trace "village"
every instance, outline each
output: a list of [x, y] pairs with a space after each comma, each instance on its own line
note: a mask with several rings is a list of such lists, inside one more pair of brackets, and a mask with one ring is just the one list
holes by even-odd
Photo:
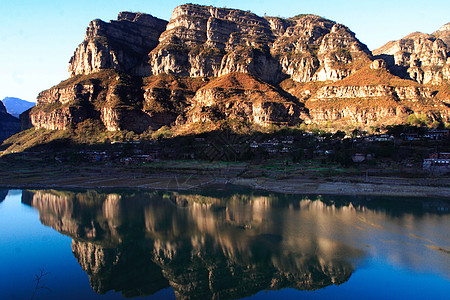
[[[420, 176], [440, 176], [450, 172], [450, 134], [448, 129], [431, 129], [420, 132], [397, 132], [393, 131], [381, 134], [369, 135], [356, 131], [349, 135], [339, 131], [334, 133], [288, 132], [279, 132], [275, 134], [262, 134], [250, 136], [242, 136], [225, 132], [173, 138], [144, 141], [114, 141], [108, 144], [92, 146], [81, 146], [70, 151], [53, 152], [54, 160], [59, 163], [72, 162], [106, 163], [124, 165], [143, 165], [163, 161], [202, 161], [249, 162], [253, 164], [260, 165], [269, 160], [283, 161], [286, 165], [295, 164], [299, 165], [312, 162], [323, 166], [336, 165], [343, 167], [357, 167], [375, 172], [387, 169], [398, 169], [411, 175]], [[26, 151], [22, 156], [31, 153]]]

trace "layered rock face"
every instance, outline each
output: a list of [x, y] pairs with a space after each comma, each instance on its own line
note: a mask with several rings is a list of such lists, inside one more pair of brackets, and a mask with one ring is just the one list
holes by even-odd
[[297, 124], [308, 117], [305, 109], [297, 102], [282, 95], [282, 91], [248, 74], [234, 73], [212, 80], [204, 78], [188, 79], [163, 74], [142, 79], [120, 75], [112, 71], [102, 71], [92, 75], [89, 80], [81, 80], [74, 82], [70, 80], [39, 94], [36, 106], [30, 114], [32, 124], [37, 128], [60, 130], [72, 128], [89, 119], [100, 120], [106, 129], [111, 131], [126, 130], [140, 133], [148, 129], [155, 130], [165, 125], [180, 125], [230, 119], [254, 123], [263, 126], [274, 124]]
[[138, 64], [143, 58], [148, 53], [157, 46], [160, 34], [165, 30], [167, 22], [147, 14], [126, 12], [121, 12], [118, 16], [117, 21], [113, 21], [106, 23], [99, 19], [92, 21], [86, 31], [85, 40], [79, 45], [69, 63], [69, 71], [74, 75], [82, 75], [89, 74], [104, 69], [114, 69], [124, 72], [128, 72]]
[[142, 133], [147, 130], [157, 130], [163, 126], [170, 126], [180, 133], [190, 130], [192, 124], [217, 123], [224, 120], [232, 120], [264, 126], [275, 124], [292, 125], [303, 123], [345, 122], [355, 126], [400, 123], [405, 121], [410, 113], [424, 113], [439, 121], [448, 121], [450, 114], [449, 100], [445, 90], [431, 84], [445, 86], [450, 80], [449, 49], [445, 42], [448, 35], [448, 23], [432, 35], [414, 33], [399, 41], [391, 42], [373, 52], [377, 56], [374, 60], [370, 52], [347, 27], [314, 15], [301, 15], [287, 19], [258, 16], [252, 13], [239, 10], [187, 4], [175, 8], [170, 23], [145, 14], [125, 12], [119, 14], [117, 21], [106, 23], [100, 20], [91, 21], [85, 39], [76, 50], [69, 67], [72, 77], [39, 95], [36, 107], [29, 113], [31, 122], [36, 128], [57, 129], [75, 128], [81, 123], [94, 120], [109, 131], [126, 130]]
[[403, 80], [391, 74], [384, 67], [384, 61], [376, 60], [369, 66], [365, 67], [343, 80], [333, 83], [326, 83], [320, 86], [316, 85], [297, 85], [287, 82], [282, 82], [282, 87], [301, 101], [307, 109], [312, 121], [319, 124], [324, 124], [328, 122], [336, 122], [345, 125], [351, 124], [359, 126], [380, 126], [384, 124], [395, 124], [404, 123], [410, 114], [424, 114], [434, 120], [446, 122], [450, 122], [450, 110], [445, 100], [445, 94], [439, 99], [440, 91], [431, 86], [425, 86], [409, 80]]
[[89, 78], [77, 77], [68, 80], [48, 90], [41, 92], [37, 99], [37, 104], [30, 113], [31, 122], [37, 129], [42, 128], [54, 130], [62, 130], [75, 127], [80, 123], [90, 119], [101, 121], [105, 128], [111, 131], [128, 130], [140, 133], [152, 127], [152, 117], [143, 111], [144, 100], [141, 79], [132, 77], [109, 70], [93, 73]]
[[142, 70], [145, 75], [169, 73], [185, 76], [220, 76], [234, 72], [245, 72], [253, 74], [268, 82], [276, 82], [285, 77], [289, 76], [298, 81], [327, 80], [337, 80], [348, 76], [352, 70], [352, 61], [366, 59], [370, 56], [367, 47], [358, 41], [350, 30], [344, 26], [317, 16], [309, 15], [285, 20], [280, 18], [262, 18], [251, 13], [237, 10], [193, 5], [181, 5], [175, 9], [165, 32], [161, 35], [159, 45], [149, 55], [148, 63]]
[[213, 80], [198, 90], [192, 100], [192, 105], [186, 114], [186, 122], [191, 123], [224, 120], [225, 119], [236, 119], [245, 122], [250, 122], [262, 126], [266, 126], [270, 124], [281, 124], [294, 125], [299, 123], [301, 119], [307, 117], [305, 109], [300, 106], [298, 102], [294, 102], [282, 95], [273, 87], [250, 75], [243, 73], [232, 73]]
[[2, 142], [9, 137], [19, 132], [21, 128], [20, 122], [19, 120], [8, 113], [7, 112], [6, 108], [3, 103], [3, 102], [0, 101], [0, 143]]
[[373, 51], [373, 54], [385, 60], [389, 69], [395, 74], [403, 78], [413, 80], [425, 84], [429, 83], [434, 84], [440, 84], [450, 79], [450, 56], [448, 55], [449, 49], [444, 41], [432, 35], [417, 32], [411, 34], [400, 40], [396, 41], [390, 42], [380, 48]]
[[446, 42], [447, 47], [450, 47], [450, 23], [447, 23], [439, 28], [439, 29], [432, 34], [434, 36], [443, 40], [445, 44]]
[[314, 81], [339, 80], [348, 76], [353, 72], [358, 69], [358, 64], [363, 64], [368, 62], [370, 57], [369, 51], [366, 46], [357, 40], [353, 32], [343, 25], [316, 16], [309, 15], [301, 17], [293, 18], [291, 25], [286, 30], [275, 42], [273, 48], [273, 52], [277, 54], [280, 60], [284, 73], [289, 75], [293, 80], [301, 82]]
[[[166, 73], [187, 76], [215, 77], [235, 72], [250, 72], [268, 82], [275, 82], [289, 75], [296, 81], [327, 80], [338, 80], [348, 76], [355, 67], [352, 63], [361, 59], [366, 60], [371, 56], [366, 46], [356, 39], [354, 33], [344, 26], [318, 16], [308, 15], [287, 19], [269, 17], [263, 18], [249, 12], [237, 10], [186, 4], [176, 8], [169, 23], [149, 15], [125, 12], [119, 14], [118, 20], [107, 23], [100, 20], [94, 20], [89, 24], [84, 42], [78, 47], [70, 62], [69, 70], [75, 75], [92, 73], [101, 69], [114, 69], [144, 76]], [[148, 60], [136, 67], [137, 63], [148, 53]]]

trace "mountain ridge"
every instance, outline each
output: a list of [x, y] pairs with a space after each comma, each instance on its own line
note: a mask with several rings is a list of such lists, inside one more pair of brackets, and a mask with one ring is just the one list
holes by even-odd
[[410, 79], [425, 84], [429, 83], [436, 85], [450, 81], [450, 48], [448, 44], [450, 40], [450, 25], [446, 24], [437, 31], [431, 34], [418, 32], [414, 32], [397, 41], [391, 41], [379, 48], [372, 51], [373, 55], [377, 58], [383, 59], [386, 63], [388, 69], [395, 75], [405, 79]]
[[13, 97], [5, 97], [2, 101], [6, 108], [8, 112], [9, 113], [14, 116], [14, 117], [19, 118], [20, 114], [34, 106], [36, 104], [33, 102], [27, 101], [19, 98]]
[[[175, 8], [169, 22], [142, 13], [120, 12], [116, 21], [106, 22], [95, 20], [89, 24], [84, 41], [79, 45], [69, 63], [70, 78], [39, 94], [36, 106], [30, 112], [31, 123], [38, 129], [65, 130], [91, 120], [98, 122], [109, 131], [131, 131], [138, 133], [170, 128], [175, 132], [186, 132], [191, 125], [232, 120], [263, 126], [298, 126], [303, 123], [320, 126], [332, 126], [336, 129], [375, 126], [405, 123], [410, 114], [425, 114], [436, 122], [450, 123], [450, 101], [447, 94], [450, 72], [449, 49], [444, 41], [434, 35], [414, 33], [371, 52], [348, 27], [315, 15], [304, 15], [288, 19], [258, 16], [252, 13], [234, 9], [186, 4]], [[447, 27], [443, 26], [439, 32], [445, 33]]]

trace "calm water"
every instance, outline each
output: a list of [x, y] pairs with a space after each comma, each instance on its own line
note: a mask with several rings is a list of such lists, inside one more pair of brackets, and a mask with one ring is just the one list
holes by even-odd
[[[163, 192], [122, 192], [37, 190], [33, 191], [0, 191], [0, 299], [31, 299], [35, 291], [34, 299], [116, 299], [138, 297], [153, 299], [193, 298], [208, 299], [249, 298], [262, 299], [281, 298], [336, 299], [447, 299], [450, 291], [450, 227], [449, 200], [387, 198], [294, 196], [234, 190], [205, 193]], [[49, 274], [42, 277], [37, 290], [35, 278], [40, 269]]]

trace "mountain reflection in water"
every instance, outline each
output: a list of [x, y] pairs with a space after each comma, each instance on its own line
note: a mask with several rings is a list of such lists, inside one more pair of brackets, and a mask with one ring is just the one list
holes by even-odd
[[[386, 210], [370, 206], [372, 202], [362, 200], [363, 204], [335, 198], [308, 197], [245, 193], [202, 194], [171, 192], [105, 193], [92, 191], [84, 192], [49, 191], [23, 192], [22, 201], [38, 209], [41, 222], [72, 238], [72, 251], [82, 268], [89, 276], [91, 285], [96, 292], [103, 294], [110, 290], [119, 291], [126, 297], [151, 295], [162, 289], [172, 287], [177, 298], [237, 298], [249, 296], [261, 290], [277, 290], [288, 287], [300, 290], [317, 290], [333, 284], [338, 285], [347, 281], [372, 246], [368, 246], [368, 239], [377, 246], [371, 251], [391, 251], [397, 256], [402, 250], [396, 251], [396, 245], [391, 245], [386, 249], [376, 241], [378, 231], [391, 231], [396, 234], [397, 227], [390, 225], [399, 222], [411, 227], [420, 226], [422, 218], [414, 210], [414, 203], [408, 213], [393, 207]], [[421, 265], [419, 254], [408, 253], [393, 259], [412, 261], [418, 260], [418, 269]]]
[[0, 189], [0, 203], [2, 203], [5, 199], [8, 193], [8, 190], [4, 190]]

